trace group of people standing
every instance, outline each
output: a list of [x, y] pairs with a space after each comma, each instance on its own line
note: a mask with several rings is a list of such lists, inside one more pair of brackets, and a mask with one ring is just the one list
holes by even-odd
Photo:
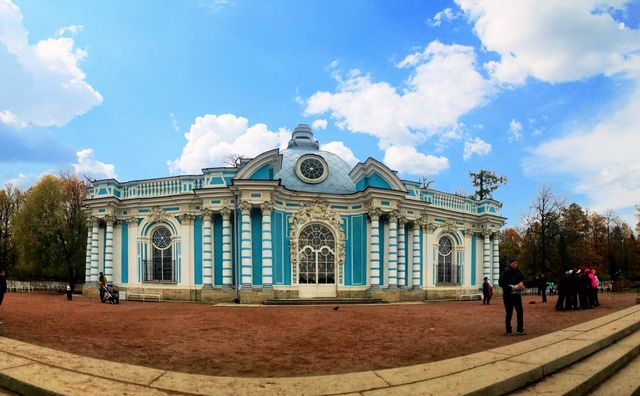
[[591, 309], [599, 306], [598, 295], [599, 280], [596, 274], [596, 270], [587, 268], [581, 269], [576, 268], [567, 272], [559, 279], [558, 290], [558, 298], [555, 309], [559, 311], [581, 309]]

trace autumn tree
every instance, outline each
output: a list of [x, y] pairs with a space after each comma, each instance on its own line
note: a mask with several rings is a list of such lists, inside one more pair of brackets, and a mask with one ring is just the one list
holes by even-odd
[[471, 178], [471, 183], [475, 190], [473, 197], [478, 200], [489, 199], [491, 198], [494, 191], [507, 182], [507, 178], [504, 176], [496, 176], [495, 172], [481, 169], [478, 173], [470, 172], [468, 173]]
[[9, 184], [4, 189], [0, 190], [0, 270], [11, 270], [17, 261], [18, 257], [14, 232], [13, 219], [15, 214], [18, 210], [23, 199], [23, 195], [21, 191]]
[[511, 228], [507, 228], [501, 232], [499, 249], [500, 259], [500, 267], [503, 268], [506, 266], [506, 262], [509, 257], [514, 256], [520, 257], [522, 252], [522, 238], [519, 231], [515, 228], [509, 227]]
[[83, 181], [73, 176], [63, 175], [59, 178], [48, 174], [27, 192], [24, 203], [15, 216], [16, 238], [23, 259], [21, 265], [34, 277], [49, 279], [63, 279], [73, 285], [81, 280], [85, 270], [86, 226], [86, 217], [82, 210], [87, 188]]

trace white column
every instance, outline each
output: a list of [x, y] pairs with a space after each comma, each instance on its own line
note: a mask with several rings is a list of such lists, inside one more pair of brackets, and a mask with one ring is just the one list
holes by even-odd
[[413, 251], [412, 274], [412, 286], [415, 290], [420, 288], [420, 272], [421, 262], [420, 235], [420, 225], [416, 221], [413, 225]]
[[398, 253], [397, 220], [397, 211], [393, 211], [389, 216], [388, 260], [388, 288], [397, 288], [398, 284]]
[[262, 284], [263, 288], [271, 288], [273, 283], [272, 248], [271, 221], [271, 213], [274, 205], [270, 202], [265, 202], [261, 205], [262, 215]]
[[91, 282], [97, 282], [98, 278], [98, 257], [99, 245], [98, 247], [99, 240], [99, 236], [98, 221], [94, 218], [92, 221], [92, 233], [91, 256]]
[[402, 288], [406, 287], [406, 255], [405, 232], [405, 226], [408, 220], [404, 217], [400, 217], [399, 220], [398, 247], [398, 287]]
[[88, 224], [87, 231], [88, 229], [87, 236], [86, 252], [85, 273], [85, 283], [91, 282], [91, 266], [92, 260], [91, 262], [92, 239], [92, 226], [91, 224], [93, 221], [91, 217], [87, 219]]
[[[471, 240], [474, 236], [474, 232], [471, 228], [466, 228], [464, 234], [464, 280], [464, 286], [472, 286], [471, 281], [471, 276], [472, 268], [476, 264], [471, 262]], [[476, 277], [476, 285], [477, 283], [477, 275]]]
[[201, 210], [203, 221], [203, 288], [211, 288], [213, 283], [212, 253], [212, 210], [205, 208]]
[[240, 208], [242, 216], [241, 217], [241, 281], [242, 287], [250, 288], [252, 284], [252, 246], [251, 223], [251, 204], [245, 201], [241, 204]]
[[136, 217], [131, 216], [126, 220], [128, 224], [128, 284], [136, 284], [141, 276], [139, 273], [139, 261], [137, 248], [138, 242], [138, 222]]
[[220, 213], [223, 219], [222, 228], [222, 267], [223, 287], [231, 287], [232, 283], [232, 246], [231, 225], [230, 218], [231, 210], [225, 207], [221, 209]]
[[493, 269], [492, 278], [493, 285], [497, 286], [498, 284], [500, 267], [499, 260], [499, 247], [500, 241], [498, 233], [493, 233], [493, 253], [492, 257], [493, 261]]
[[371, 244], [370, 249], [371, 253], [370, 266], [370, 284], [371, 288], [379, 288], [381, 275], [380, 270], [380, 252], [379, 229], [379, 219], [381, 214], [381, 210], [377, 208], [370, 208], [369, 212], [370, 220], [371, 218], [370, 225]]
[[104, 274], [108, 282], [113, 282], [113, 227], [116, 220], [114, 216], [105, 216], [106, 226], [105, 246], [104, 267]]
[[491, 282], [491, 269], [490, 254], [491, 256], [490, 237], [491, 233], [488, 229], [483, 232], [484, 241], [483, 246], [483, 278], [487, 276]]

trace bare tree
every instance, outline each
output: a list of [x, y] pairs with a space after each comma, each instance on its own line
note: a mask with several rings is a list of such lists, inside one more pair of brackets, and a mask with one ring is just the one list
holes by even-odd
[[422, 178], [421, 176], [420, 185], [421, 189], [428, 189], [431, 184], [435, 183], [435, 179], [431, 179], [425, 176], [423, 176]]
[[224, 157], [224, 163], [227, 165], [237, 168], [239, 168], [241, 165], [243, 157], [241, 155], [237, 154], [230, 154]]
[[540, 258], [539, 263], [532, 263], [537, 271], [547, 271], [549, 268], [548, 262], [550, 258], [551, 243], [557, 236], [561, 211], [563, 205], [554, 195], [550, 186], [544, 184], [540, 191], [530, 206], [530, 214], [524, 219], [530, 230], [535, 230], [537, 242], [538, 252], [535, 256]]

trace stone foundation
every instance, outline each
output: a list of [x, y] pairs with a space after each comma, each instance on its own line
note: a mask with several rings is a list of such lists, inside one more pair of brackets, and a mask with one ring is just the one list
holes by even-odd
[[[456, 300], [458, 296], [458, 288], [442, 288], [433, 287], [426, 289], [399, 288], [395, 289], [382, 288], [378, 289], [355, 290], [343, 289], [337, 291], [337, 298], [347, 299], [352, 298], [377, 298], [389, 303], [402, 302], [416, 302], [432, 300]], [[206, 303], [235, 303], [236, 293], [235, 288], [227, 288], [215, 287], [207, 289], [203, 288], [191, 289], [163, 288], [162, 300], [171, 301], [190, 301]], [[298, 291], [293, 289], [280, 290], [268, 288], [263, 289], [257, 288], [239, 290], [239, 302], [243, 304], [260, 304], [266, 300], [273, 299], [296, 299], [300, 297]], [[93, 298], [99, 298], [99, 288], [95, 285], [84, 285], [81, 292], [86, 296]], [[494, 299], [500, 297], [502, 293], [501, 288], [494, 288]], [[119, 286], [119, 290], [126, 291], [128, 286]], [[138, 288], [142, 286], [130, 286], [130, 288]], [[640, 305], [640, 297], [636, 302]]]

